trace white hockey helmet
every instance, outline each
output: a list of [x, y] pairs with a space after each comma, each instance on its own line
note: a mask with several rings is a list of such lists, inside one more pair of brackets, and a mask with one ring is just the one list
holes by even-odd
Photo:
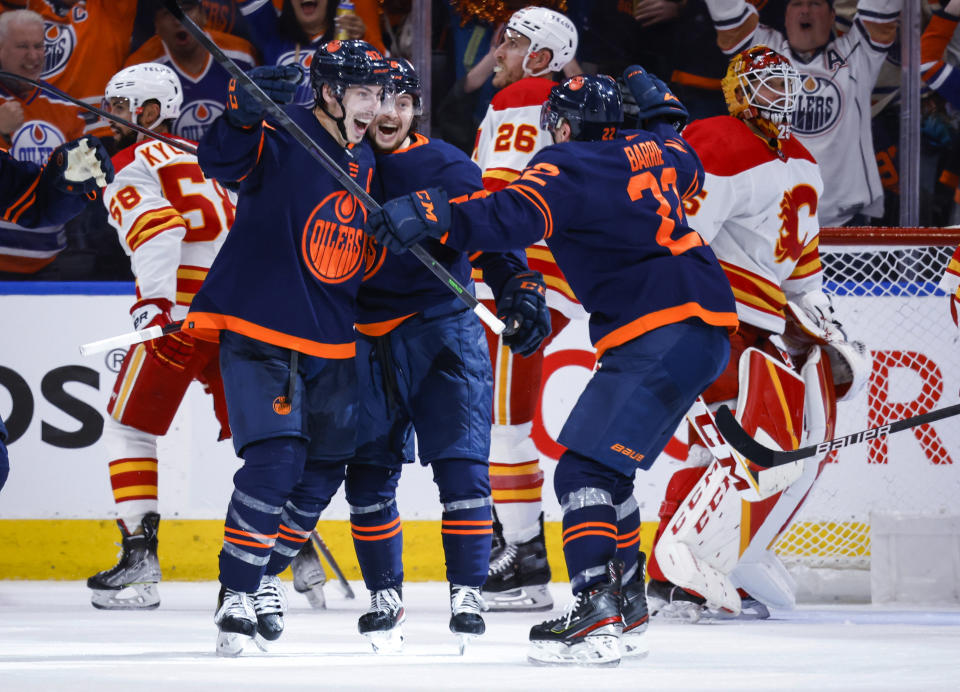
[[121, 70], [109, 80], [105, 92], [105, 98], [124, 98], [128, 100], [131, 112], [136, 115], [140, 114], [145, 103], [150, 100], [157, 100], [160, 105], [160, 117], [158, 123], [171, 118], [177, 118], [180, 114], [183, 98], [183, 92], [180, 81], [174, 70], [165, 65], [147, 62], [130, 66]]
[[[559, 71], [574, 58], [579, 40], [576, 28], [572, 21], [561, 13], [540, 6], [529, 6], [516, 11], [510, 18], [506, 27], [530, 39], [530, 46], [524, 59], [524, 71], [533, 76], [539, 76], [550, 71]], [[553, 55], [548, 68], [536, 74], [529, 73], [526, 68], [530, 54], [548, 48]]]

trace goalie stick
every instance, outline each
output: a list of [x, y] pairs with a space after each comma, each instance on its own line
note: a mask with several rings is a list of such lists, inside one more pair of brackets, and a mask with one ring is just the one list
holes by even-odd
[[196, 154], [196, 147], [186, 143], [165, 136], [133, 122], [107, 112], [72, 96], [45, 82], [29, 78], [2, 70], [0, 70], [0, 77], [18, 80], [55, 95], [60, 98], [70, 102], [87, 111], [136, 131], [149, 137], [191, 154]]
[[[164, 0], [164, 5], [199, 43], [205, 47], [217, 63], [221, 65], [247, 92], [253, 95], [282, 128], [292, 136], [351, 194], [357, 198], [370, 210], [380, 210], [380, 206], [358, 183], [347, 175], [330, 155], [322, 149], [235, 63], [187, 16], [176, 0]], [[505, 325], [469, 292], [438, 262], [418, 243], [407, 249], [433, 273], [496, 334], [504, 333]]]
[[316, 546], [337, 577], [339, 585], [347, 599], [355, 599], [355, 594], [351, 586], [347, 580], [328, 547], [316, 530], [310, 534]]
[[722, 405], [715, 414], [716, 425], [729, 445], [757, 466], [772, 468], [848, 446], [875, 439], [879, 439], [906, 429], [960, 414], [960, 404], [955, 404], [950, 406], [913, 417], [890, 423], [794, 450], [784, 451], [771, 449], [756, 441], [741, 427], [728, 407]]

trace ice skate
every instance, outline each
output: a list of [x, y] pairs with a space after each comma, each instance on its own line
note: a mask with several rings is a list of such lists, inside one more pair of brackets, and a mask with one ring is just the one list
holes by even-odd
[[647, 584], [647, 598], [650, 615], [660, 618], [692, 623], [698, 622], [705, 615], [706, 609], [704, 599], [669, 582], [652, 580]]
[[291, 563], [291, 568], [293, 575], [293, 584], [295, 591], [304, 595], [311, 606], [316, 609], [326, 609], [324, 586], [327, 580], [327, 576], [315, 547], [312, 539], [309, 539]]
[[552, 577], [546, 553], [543, 525], [543, 516], [541, 512], [539, 534], [531, 540], [516, 544], [505, 544], [500, 552], [492, 556], [487, 579], [483, 587], [483, 596], [487, 609], [491, 611], [505, 611], [528, 612], [547, 610], [553, 608], [553, 600], [547, 585]]
[[741, 604], [741, 611], [738, 615], [724, 609], [706, 609], [701, 616], [706, 619], [729, 620], [750, 620], [767, 619], [771, 616], [769, 610], [765, 604], [753, 598], [748, 596], [742, 597]]
[[117, 522], [122, 534], [121, 550], [117, 564], [88, 578], [87, 585], [91, 590], [91, 602], [94, 607], [100, 609], [150, 609], [159, 607], [160, 599], [157, 586], [162, 577], [157, 554], [159, 513], [147, 513], [141, 523], [143, 534], [128, 535], [122, 521]]
[[615, 558], [607, 564], [608, 581], [578, 594], [561, 617], [541, 623], [531, 628], [528, 660], [537, 665], [575, 665], [612, 667], [619, 665], [621, 659], [620, 640], [624, 627], [621, 611], [621, 585], [623, 562]]
[[649, 621], [645, 582], [645, 553], [639, 552], [636, 580], [622, 588], [622, 608], [623, 630], [621, 640], [621, 650], [624, 657], [640, 658], [647, 655], [649, 651], [645, 635]]
[[402, 631], [402, 624], [405, 620], [405, 610], [402, 603], [401, 590], [392, 588], [370, 592], [370, 606], [367, 612], [360, 617], [358, 623], [358, 631], [369, 640], [375, 653], [397, 653], [402, 650], [404, 639]]
[[257, 622], [255, 642], [262, 651], [268, 651], [268, 642], [276, 641], [282, 635], [284, 627], [283, 615], [287, 607], [287, 602], [285, 588], [277, 575], [264, 575], [257, 590], [252, 596], [252, 600]]
[[253, 640], [257, 630], [257, 617], [252, 600], [252, 594], [232, 590], [222, 586], [218, 599], [218, 605], [214, 620], [219, 629], [215, 653], [219, 656], [232, 657], [238, 656], [249, 642]]
[[485, 633], [485, 624], [480, 613], [483, 608], [483, 601], [479, 588], [461, 585], [451, 584], [450, 588], [451, 606], [450, 631], [456, 635], [458, 639], [460, 656], [464, 654], [469, 641]]

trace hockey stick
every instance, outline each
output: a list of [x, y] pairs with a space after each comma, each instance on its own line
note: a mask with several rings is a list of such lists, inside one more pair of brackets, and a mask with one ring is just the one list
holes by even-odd
[[[380, 210], [380, 205], [359, 184], [343, 171], [334, 159], [325, 151], [296, 123], [235, 63], [187, 16], [176, 0], [164, 0], [165, 6], [227, 72], [260, 103], [277, 123], [292, 136], [351, 194], [357, 198], [370, 210]], [[469, 292], [418, 243], [408, 249], [433, 273], [496, 334], [504, 333], [505, 325]]]
[[317, 531], [315, 529], [312, 533], [312, 537], [318, 549], [337, 577], [340, 586], [346, 598], [351, 599], [355, 599], [355, 594], [353, 590], [333, 556], [331, 552]]
[[18, 80], [55, 95], [99, 116], [134, 130], [149, 137], [191, 154], [196, 154], [196, 148], [190, 145], [165, 136], [140, 125], [114, 115], [71, 96], [47, 83], [0, 70], [0, 78], [10, 78]]
[[755, 440], [741, 427], [728, 407], [722, 405], [715, 414], [716, 425], [731, 447], [758, 466], [771, 468], [828, 452], [862, 442], [881, 438], [906, 429], [960, 414], [960, 404], [955, 404], [950, 406], [923, 414], [816, 444], [789, 451], [781, 451], [768, 448]]
[[184, 321], [180, 320], [160, 326], [154, 326], [143, 330], [126, 333], [81, 345], [79, 348], [81, 355], [86, 356], [104, 352], [116, 348], [124, 348], [180, 331]]

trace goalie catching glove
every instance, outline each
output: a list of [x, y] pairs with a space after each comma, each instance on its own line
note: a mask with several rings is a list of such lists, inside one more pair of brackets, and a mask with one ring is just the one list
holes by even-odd
[[60, 191], [69, 194], [89, 194], [105, 186], [113, 181], [115, 173], [110, 157], [103, 145], [95, 136], [86, 136], [61, 145], [53, 150], [42, 174]]
[[398, 254], [403, 252], [427, 237], [440, 238], [450, 226], [450, 210], [447, 192], [440, 188], [429, 188], [387, 201], [380, 209], [371, 212], [367, 223], [366, 232], [391, 251]]
[[523, 271], [513, 276], [506, 284], [497, 303], [498, 317], [507, 325], [507, 329], [503, 334], [503, 342], [515, 353], [525, 357], [534, 354], [551, 332], [551, 322], [550, 313], [546, 303], [546, 286], [541, 272], [531, 271]]
[[[147, 349], [166, 364], [178, 370], [184, 370], [194, 352], [195, 346], [194, 338], [182, 332], [178, 332], [144, 342]], [[135, 330], [140, 331], [156, 326], [162, 327], [172, 322], [171, 311], [174, 305], [171, 301], [162, 298], [138, 300], [132, 307], [130, 312]]]

